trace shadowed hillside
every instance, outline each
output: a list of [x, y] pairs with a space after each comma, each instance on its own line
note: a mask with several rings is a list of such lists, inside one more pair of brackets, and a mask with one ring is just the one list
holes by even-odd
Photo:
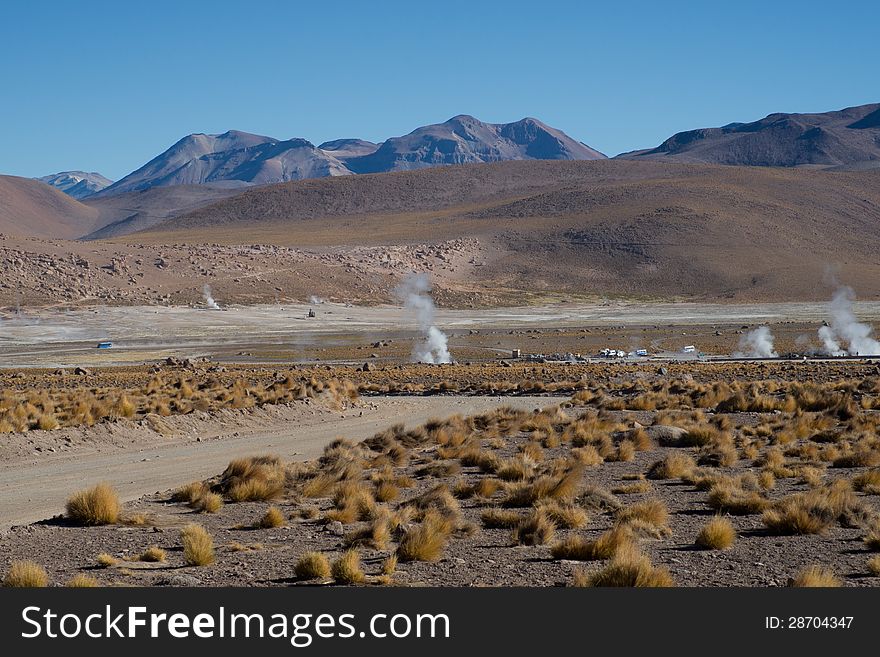
[[734, 123], [723, 127], [692, 130], [673, 135], [656, 148], [621, 155], [625, 158], [661, 158], [687, 162], [758, 166], [850, 166], [868, 163], [880, 166], [880, 104], [871, 104], [831, 112], [808, 114], [773, 113], [758, 121], [747, 123]]

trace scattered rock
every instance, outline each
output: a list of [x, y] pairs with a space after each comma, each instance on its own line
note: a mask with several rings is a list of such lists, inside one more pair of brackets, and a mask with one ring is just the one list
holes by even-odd
[[186, 587], [194, 587], [202, 585], [202, 581], [194, 576], [187, 574], [180, 573], [173, 575], [166, 580], [162, 580], [156, 583], [164, 585]]

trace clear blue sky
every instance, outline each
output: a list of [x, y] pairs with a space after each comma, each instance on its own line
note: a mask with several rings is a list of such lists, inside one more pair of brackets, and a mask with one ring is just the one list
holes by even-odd
[[70, 169], [96, 170], [116, 180], [148, 160], [188, 133], [237, 129], [284, 138], [299, 136], [317, 143], [333, 138], [358, 137], [378, 141], [464, 112], [494, 123], [535, 116], [608, 154], [654, 145], [680, 130], [758, 119], [773, 111], [821, 111], [880, 101], [877, 47], [880, 5], [876, 0], [843, 3], [777, 2], [558, 2], [551, 0], [528, 2], [364, 2], [228, 1], [62, 2], [5, 2], [0, 19], [0, 172], [31, 177]]

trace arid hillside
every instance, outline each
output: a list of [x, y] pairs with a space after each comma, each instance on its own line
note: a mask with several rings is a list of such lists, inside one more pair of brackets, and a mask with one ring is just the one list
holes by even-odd
[[[880, 298], [880, 170], [842, 171], [697, 165], [637, 160], [523, 161], [433, 168], [416, 171], [298, 181], [235, 192], [204, 187], [170, 187], [88, 201], [90, 208], [41, 183], [8, 177], [0, 180], [17, 193], [0, 211], [28, 229], [30, 237], [8, 230], [0, 242], [0, 306], [200, 303], [206, 282], [225, 304], [306, 301], [313, 296], [358, 304], [397, 303], [392, 290], [413, 271], [430, 273], [437, 302], [447, 306], [506, 306], [599, 298], [748, 301], [819, 300], [830, 298], [832, 277], [851, 285], [860, 299]], [[118, 232], [158, 222], [157, 226], [125, 236]], [[70, 241], [89, 232], [102, 239]], [[42, 239], [50, 231], [68, 239]]]
[[41, 181], [13, 176], [0, 175], [0, 233], [14, 235], [63, 238], [71, 239], [92, 231], [98, 218], [98, 212], [80, 203], [63, 192]]
[[315, 250], [443, 242], [452, 239], [474, 239], [481, 245], [470, 267], [440, 283], [494, 291], [677, 298], [725, 298], [733, 300], [807, 299], [824, 297], [828, 292], [818, 286], [830, 271], [853, 285], [862, 297], [880, 295], [880, 262], [875, 249], [880, 233], [880, 171], [838, 172], [771, 168], [729, 167], [618, 160], [587, 162], [517, 162], [440, 168], [410, 172], [304, 181], [253, 189], [124, 239], [141, 243], [267, 243]]
[[747, 123], [734, 123], [718, 128], [706, 128], [677, 133], [653, 149], [623, 154], [625, 158], [668, 159], [680, 162], [759, 166], [793, 166], [874, 168], [880, 165], [880, 104], [870, 104], [830, 112], [806, 114], [774, 113], [758, 121]]

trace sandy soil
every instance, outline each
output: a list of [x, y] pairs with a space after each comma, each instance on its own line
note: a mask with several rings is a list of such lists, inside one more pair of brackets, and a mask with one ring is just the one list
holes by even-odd
[[442, 397], [378, 397], [360, 401], [339, 412], [315, 403], [297, 402], [289, 405], [267, 406], [251, 411], [222, 411], [210, 417], [200, 413], [161, 420], [173, 433], [154, 431], [147, 421], [136, 423], [123, 420], [87, 429], [68, 429], [50, 432], [35, 431], [7, 436], [0, 448], [0, 528], [41, 520], [62, 512], [69, 493], [85, 485], [107, 480], [115, 486], [124, 500], [132, 500], [146, 494], [165, 490], [186, 481], [206, 478], [223, 469], [230, 459], [262, 453], [278, 454], [287, 460], [306, 460], [318, 457], [326, 444], [340, 436], [359, 441], [394, 423], [420, 424], [433, 417], [455, 413], [470, 414], [491, 409], [503, 403], [530, 410], [552, 404], [547, 397]]
[[[313, 306], [299, 304], [240, 306], [212, 312], [201, 308], [141, 306], [62, 311], [34, 310], [4, 316], [0, 338], [0, 367], [54, 367], [134, 364], [170, 356], [213, 357], [225, 360], [313, 361], [350, 362], [371, 357], [405, 363], [418, 333], [415, 319], [396, 306], [354, 306], [326, 303]], [[591, 304], [562, 303], [531, 307], [472, 310], [439, 309], [435, 324], [449, 334], [453, 356], [460, 360], [481, 360], [508, 356], [515, 347], [531, 353], [562, 351], [593, 353], [604, 347], [624, 349], [647, 348], [652, 354], [673, 355], [688, 343], [708, 353], [731, 354], [745, 328], [768, 323], [781, 340], [780, 349], [795, 348], [800, 335], [816, 343], [816, 331], [828, 315], [825, 303], [748, 304], [742, 305], [675, 303], [642, 304], [623, 301]], [[870, 321], [880, 319], [880, 302], [857, 303], [853, 309], [861, 320]], [[112, 350], [96, 350], [96, 343], [107, 339], [114, 342]], [[397, 343], [391, 351], [371, 345], [391, 339]], [[307, 317], [310, 307], [318, 317]]]

